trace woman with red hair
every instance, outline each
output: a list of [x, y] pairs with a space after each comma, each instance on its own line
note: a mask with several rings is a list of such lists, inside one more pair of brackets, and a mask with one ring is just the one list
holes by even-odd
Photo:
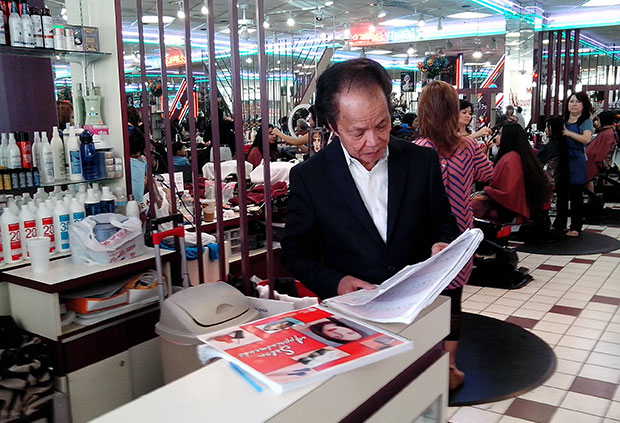
[[[460, 110], [457, 92], [451, 85], [442, 81], [432, 81], [423, 90], [419, 99], [418, 116], [422, 138], [415, 143], [435, 149], [439, 156], [444, 186], [450, 202], [453, 214], [456, 218], [458, 227], [462, 231], [473, 227], [473, 215], [470, 197], [474, 181], [486, 182], [491, 179], [493, 168], [492, 164], [473, 140], [459, 135], [458, 126]], [[450, 390], [458, 387], [464, 381], [464, 373], [456, 367], [455, 357], [458, 346], [462, 316], [461, 306], [462, 288], [468, 281], [472, 270], [471, 259], [443, 293], [451, 298], [451, 326], [450, 333], [444, 341], [444, 348], [450, 354]]]

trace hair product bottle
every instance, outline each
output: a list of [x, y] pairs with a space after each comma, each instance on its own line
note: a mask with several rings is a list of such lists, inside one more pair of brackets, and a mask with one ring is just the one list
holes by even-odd
[[6, 264], [20, 262], [22, 259], [22, 248], [20, 234], [19, 218], [7, 207], [0, 217], [0, 230], [1, 232], [4, 256]]
[[82, 167], [80, 149], [80, 144], [77, 137], [75, 133], [75, 127], [71, 126], [69, 132], [69, 137], [66, 148], [69, 162], [69, 179], [73, 181], [79, 181], [83, 180], [82, 171]]
[[65, 155], [63, 142], [59, 135], [58, 128], [57, 126], [54, 126], [52, 131], [53, 135], [52, 136], [51, 145], [53, 156], [54, 178], [59, 181], [66, 179], [65, 166]]
[[54, 254], [56, 250], [55, 245], [55, 237], [54, 230], [53, 213], [48, 209], [46, 201], [42, 201], [39, 205], [37, 212], [36, 217], [37, 230], [38, 236], [50, 238], [50, 254]]
[[61, 253], [70, 251], [69, 234], [68, 229], [70, 221], [69, 211], [65, 207], [61, 200], [55, 200], [55, 207], [53, 211], [54, 229], [54, 233], [56, 244], [56, 250]]

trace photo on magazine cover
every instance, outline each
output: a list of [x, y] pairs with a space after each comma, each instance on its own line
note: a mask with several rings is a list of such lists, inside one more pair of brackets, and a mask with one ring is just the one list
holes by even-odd
[[311, 368], [314, 368], [323, 364], [331, 362], [341, 358], [349, 356], [350, 354], [332, 347], [323, 347], [307, 353], [300, 355], [292, 357], [292, 359], [297, 361], [302, 364]]
[[254, 343], [261, 340], [261, 338], [245, 330], [239, 328], [230, 331], [230, 332], [217, 335], [208, 339], [214, 346], [222, 350], [226, 350]]
[[256, 327], [267, 333], [272, 333], [277, 332], [283, 330], [289, 329], [295, 326], [304, 325], [304, 322], [291, 317], [287, 317], [280, 320], [272, 321], [267, 323], [263, 325], [257, 325]]
[[376, 333], [350, 320], [342, 318], [337, 318], [332, 316], [313, 321], [303, 326], [294, 328], [295, 330], [329, 346], [336, 347], [355, 341], [357, 341]]
[[317, 372], [311, 368], [300, 363], [294, 364], [266, 374], [267, 377], [275, 382], [284, 383], [293, 381], [298, 380], [313, 374], [316, 374]]

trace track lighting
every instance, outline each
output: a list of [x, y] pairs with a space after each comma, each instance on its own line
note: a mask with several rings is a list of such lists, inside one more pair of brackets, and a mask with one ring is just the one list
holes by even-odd
[[418, 20], [417, 24], [419, 27], [423, 27], [426, 23], [424, 19], [424, 18], [423, 14], [421, 14], [419, 19]]
[[438, 20], [437, 29], [439, 31], [443, 30], [442, 20], [441, 16]]
[[415, 54], [415, 49], [411, 43], [408, 47], [407, 51], [406, 51], [409, 56], [411, 56]]
[[286, 22], [288, 26], [292, 27], [293, 26], [295, 25], [295, 21], [293, 17], [291, 16], [293, 15], [290, 15]]

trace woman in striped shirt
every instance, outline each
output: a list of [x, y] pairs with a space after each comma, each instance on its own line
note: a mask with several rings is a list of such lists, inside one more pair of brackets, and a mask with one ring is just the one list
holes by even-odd
[[[415, 143], [435, 149], [439, 156], [444, 186], [450, 202], [453, 214], [456, 218], [457, 224], [462, 231], [473, 227], [473, 215], [470, 197], [474, 181], [483, 182], [490, 181], [493, 170], [492, 164], [473, 140], [458, 135], [459, 101], [457, 93], [451, 85], [441, 81], [432, 81], [423, 89], [419, 101], [419, 119], [422, 138]], [[444, 340], [444, 348], [450, 354], [450, 390], [457, 387], [464, 381], [464, 373], [456, 367], [455, 357], [458, 346], [462, 316], [461, 305], [462, 287], [467, 283], [472, 271], [471, 259], [443, 293], [452, 299], [450, 335]]]

